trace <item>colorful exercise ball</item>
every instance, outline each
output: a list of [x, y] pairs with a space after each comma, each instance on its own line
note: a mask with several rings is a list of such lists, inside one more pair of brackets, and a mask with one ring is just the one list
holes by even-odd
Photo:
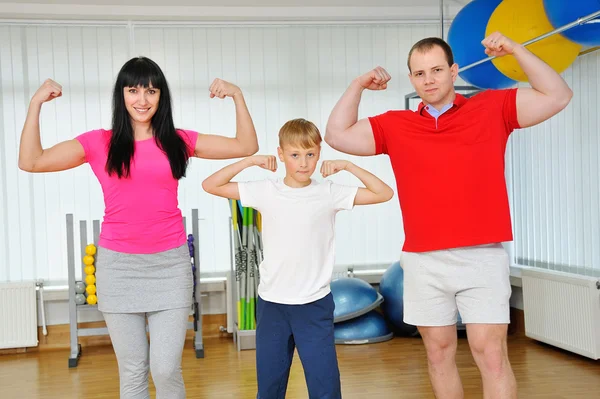
[[[480, 60], [488, 57], [484, 51], [484, 47], [481, 43], [485, 36], [487, 22], [495, 9], [500, 4], [502, 0], [474, 0], [462, 8], [455, 17], [449, 29], [447, 40], [453, 52], [454, 60], [458, 65], [459, 69]], [[460, 72], [459, 76], [469, 84], [484, 89], [500, 89], [507, 88], [517, 83], [503, 74], [489, 61]]]
[[[574, 1], [556, 0], [543, 0], [545, 12], [550, 22], [555, 29], [561, 27], [600, 10], [600, 0], [578, 0]], [[576, 26], [562, 32], [561, 34], [572, 41], [585, 46], [596, 46], [600, 45], [600, 17], [596, 17], [593, 23], [588, 23]]]
[[[545, 14], [543, 0], [503, 0], [492, 14], [487, 24], [486, 37], [495, 32], [499, 32], [518, 43], [522, 43], [549, 32], [554, 29]], [[581, 45], [567, 39], [559, 34], [555, 34], [527, 46], [527, 49], [533, 53], [560, 74], [573, 63], [581, 50]], [[513, 55], [507, 55], [493, 59], [492, 61], [498, 70], [511, 79], [523, 82], [529, 81]]]

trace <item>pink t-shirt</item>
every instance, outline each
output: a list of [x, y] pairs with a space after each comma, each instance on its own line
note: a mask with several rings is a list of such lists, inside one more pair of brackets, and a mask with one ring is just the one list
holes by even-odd
[[[87, 132], [76, 137], [85, 150], [85, 156], [100, 184], [104, 195], [105, 213], [98, 244], [99, 246], [118, 252], [140, 254], [155, 253], [179, 247], [186, 242], [182, 214], [178, 206], [178, 181], [173, 177], [167, 156], [160, 150], [153, 138], [135, 142], [135, 150], [130, 169], [130, 177], [119, 179], [115, 174], [109, 176], [105, 168], [112, 131], [100, 129]], [[186, 130], [178, 130], [189, 146], [189, 156], [193, 155], [198, 136], [197, 132]]]

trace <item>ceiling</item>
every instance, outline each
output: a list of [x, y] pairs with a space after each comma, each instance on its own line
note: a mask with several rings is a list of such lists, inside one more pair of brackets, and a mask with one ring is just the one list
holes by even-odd
[[[150, 7], [157, 6], [192, 7], [392, 7], [413, 6], [417, 7], [434, 6], [439, 6], [441, 0], [370, 0], [366, 3], [365, 0], [169, 0], [167, 5], [164, 0], [0, 0], [0, 4], [5, 3], [60, 5], [91, 5], [95, 6], [116, 5]], [[445, 6], [461, 6], [466, 4], [472, 0], [443, 0]]]
[[441, 1], [444, 6], [444, 19], [452, 19], [461, 8], [472, 0], [276, 0], [81, 0], [0, 0], [0, 19], [9, 20], [14, 19], [21, 20], [130, 20], [165, 21], [188, 21], [208, 23], [289, 21], [297, 23], [307, 23], [327, 21], [349, 22], [354, 21], [410, 21], [419, 22], [439, 19]]

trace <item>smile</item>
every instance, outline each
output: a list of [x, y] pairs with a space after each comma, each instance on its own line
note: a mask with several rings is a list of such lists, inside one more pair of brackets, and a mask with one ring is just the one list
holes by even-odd
[[135, 110], [139, 113], [146, 113], [151, 109], [149, 108], [136, 108], [134, 107]]

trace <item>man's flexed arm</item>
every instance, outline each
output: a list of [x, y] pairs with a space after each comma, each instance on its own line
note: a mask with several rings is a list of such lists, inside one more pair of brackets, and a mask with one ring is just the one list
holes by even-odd
[[378, 67], [354, 79], [350, 85], [334, 107], [331, 113], [327, 124], [325, 138], [326, 143], [338, 151], [354, 155], [359, 155], [364, 156], [371, 155], [375, 155], [375, 142], [370, 122], [365, 118], [358, 121], [358, 110], [363, 90], [385, 90], [387, 87], [387, 83], [391, 78], [385, 69]]

